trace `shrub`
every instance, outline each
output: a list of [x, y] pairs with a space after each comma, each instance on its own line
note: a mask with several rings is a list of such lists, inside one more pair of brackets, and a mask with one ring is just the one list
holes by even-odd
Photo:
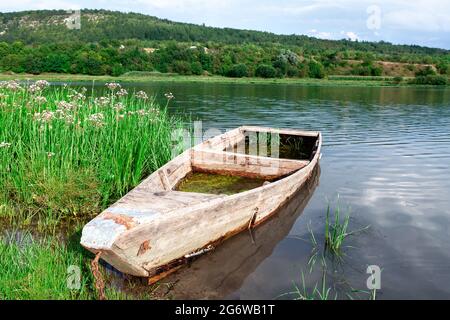
[[186, 61], [182, 61], [178, 60], [179, 61], [175, 61], [172, 65], [172, 71], [182, 75], [192, 75], [191, 64]]
[[309, 64], [309, 77], [312, 78], [316, 78], [321, 79], [325, 77], [325, 74], [323, 65], [321, 63], [313, 61], [312, 60]]
[[290, 77], [295, 77], [299, 75], [299, 69], [297, 67], [293, 66], [289, 66], [287, 69], [287, 76]]
[[378, 67], [372, 66], [370, 69], [371, 76], [381, 76], [382, 74], [383, 69], [380, 67]]
[[117, 63], [113, 65], [111, 71], [112, 76], [119, 76], [125, 73], [125, 68], [119, 63]]
[[403, 81], [403, 77], [399, 76], [397, 76], [393, 78], [393, 82], [397, 84], [399, 84]]
[[273, 66], [276, 70], [279, 77], [286, 75], [289, 65], [286, 59], [279, 58], [273, 62]]
[[191, 64], [191, 66], [192, 74], [197, 75], [201, 75], [203, 72], [202, 64], [200, 62], [196, 61]]
[[273, 66], [264, 64], [262, 64], [258, 66], [255, 71], [255, 75], [258, 77], [267, 78], [272, 78], [276, 77], [276, 70]]
[[415, 72], [415, 76], [418, 77], [424, 77], [436, 75], [436, 73], [435, 71], [432, 67], [428, 66], [427, 67], [419, 70]]
[[446, 76], [434, 75], [430, 75], [426, 76], [417, 76], [413, 81], [414, 84], [427, 85], [445, 85], [448, 83], [448, 79]]
[[226, 73], [226, 76], [235, 78], [239, 78], [248, 76], [248, 70], [246, 65], [244, 64], [236, 64], [232, 66], [231, 67]]

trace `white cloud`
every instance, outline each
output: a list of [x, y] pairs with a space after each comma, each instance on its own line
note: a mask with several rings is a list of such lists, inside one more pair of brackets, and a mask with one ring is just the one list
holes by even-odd
[[351, 41], [355, 41], [359, 40], [359, 36], [354, 32], [350, 31], [346, 32], [342, 31], [341, 34], [345, 35], [347, 39], [350, 39]]
[[397, 10], [399, 11], [388, 12], [383, 18], [386, 25], [406, 30], [425, 31], [437, 31], [450, 32], [450, 13], [445, 12], [441, 13], [433, 12], [425, 12], [406, 10]]
[[322, 39], [333, 39], [332, 33], [328, 32], [318, 31], [315, 29], [310, 29], [308, 33], [310, 36]]
[[41, 1], [25, 0], [16, 0], [9, 2], [5, 1], [0, 4], [0, 11], [4, 11], [6, 12], [11, 11], [34, 10], [59, 9], [79, 9], [82, 7], [79, 3], [83, 1], [72, 0], [74, 1], [58, 0], [45, 0]]

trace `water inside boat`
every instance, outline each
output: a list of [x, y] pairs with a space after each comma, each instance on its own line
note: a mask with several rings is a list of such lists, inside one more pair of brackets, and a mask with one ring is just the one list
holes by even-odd
[[175, 189], [178, 191], [189, 192], [213, 194], [221, 194], [230, 195], [250, 190], [262, 186], [267, 180], [256, 178], [251, 178], [232, 175], [226, 175], [210, 173], [191, 172], [184, 178], [181, 181]]
[[317, 137], [311, 136], [302, 136], [283, 134], [275, 134], [266, 132], [246, 131], [245, 134], [245, 138], [232, 146], [225, 149], [225, 151], [249, 155], [262, 156], [274, 158], [298, 160], [310, 160], [314, 156], [314, 152], [316, 148]]

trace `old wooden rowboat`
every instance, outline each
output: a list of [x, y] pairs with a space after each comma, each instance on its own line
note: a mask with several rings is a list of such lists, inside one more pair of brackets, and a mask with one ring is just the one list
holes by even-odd
[[[239, 232], [256, 226], [270, 217], [299, 190], [312, 174], [319, 161], [322, 139], [321, 132], [276, 129], [259, 127], [243, 126], [211, 138], [184, 152], [153, 173], [134, 189], [83, 227], [81, 244], [123, 273], [144, 277], [161, 278], [193, 257], [209, 251], [222, 241]], [[262, 185], [249, 190], [229, 195], [177, 191], [177, 187], [187, 176], [197, 172], [238, 176], [266, 180]]]

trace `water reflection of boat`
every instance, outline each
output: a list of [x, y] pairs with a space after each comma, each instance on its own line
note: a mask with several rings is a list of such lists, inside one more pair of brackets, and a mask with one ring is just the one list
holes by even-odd
[[[219, 299], [227, 296], [240, 288], [243, 282], [273, 251], [277, 244], [287, 236], [296, 220], [302, 213], [312, 196], [319, 181], [320, 167], [317, 167], [312, 176], [295, 195], [290, 201], [280, 208], [278, 213], [257, 228], [253, 229], [251, 234], [247, 232], [241, 233], [233, 237], [219, 246], [214, 251], [203, 256], [164, 279], [162, 283], [173, 284], [168, 294], [176, 299]], [[167, 286], [160, 286], [161, 289]]]

